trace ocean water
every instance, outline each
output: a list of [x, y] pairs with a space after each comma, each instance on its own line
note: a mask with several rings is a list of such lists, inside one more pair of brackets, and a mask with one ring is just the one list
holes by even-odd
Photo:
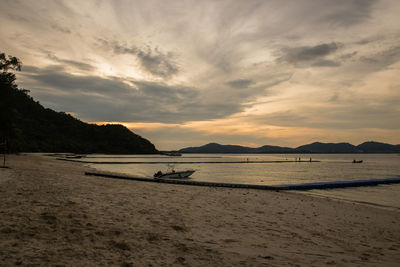
[[[121, 162], [135, 162], [139, 164], [89, 164], [89, 166], [98, 170], [116, 172], [132, 175], [150, 177], [159, 170], [164, 171], [171, 167], [177, 170], [193, 169], [197, 170], [190, 179], [197, 181], [223, 182], [270, 185], [289, 184], [298, 184], [312, 182], [339, 181], [369, 179], [375, 179], [400, 177], [400, 154], [394, 154], [258, 154], [185, 154], [181, 157], [174, 157], [155, 155], [90, 155], [81, 160], [85, 161], [114, 163]], [[375, 205], [389, 208], [400, 209], [400, 184], [392, 184], [354, 188], [338, 189], [314, 190], [305, 191], [304, 193]], [[363, 160], [363, 163], [357, 164], [352, 163], [353, 159]], [[294, 162], [300, 157], [303, 162]], [[259, 161], [268, 161], [265, 163], [256, 163]], [[310, 157], [316, 162], [310, 162]], [[243, 162], [241, 163], [226, 163], [228, 162]]]

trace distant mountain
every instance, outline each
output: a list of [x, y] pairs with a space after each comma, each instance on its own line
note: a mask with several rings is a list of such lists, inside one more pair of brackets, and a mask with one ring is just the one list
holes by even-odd
[[369, 142], [365, 142], [357, 146], [357, 147], [361, 152], [366, 153], [400, 153], [400, 145], [394, 145], [370, 141]]
[[215, 143], [211, 143], [198, 147], [189, 147], [179, 150], [180, 153], [251, 153], [400, 153], [400, 145], [393, 145], [376, 142], [366, 142], [357, 146], [355, 146], [349, 143], [326, 143], [317, 142], [305, 145], [294, 148], [267, 145], [257, 148], [253, 148], [235, 145], [223, 145]]
[[211, 143], [198, 147], [190, 147], [179, 150], [180, 153], [292, 153], [296, 152], [294, 149], [285, 147], [273, 146], [264, 146], [257, 148], [253, 148], [236, 145], [223, 145], [215, 143]]
[[256, 149], [256, 153], [296, 153], [299, 152], [295, 149], [287, 147], [273, 146], [268, 145], [264, 145], [264, 146], [257, 148]]
[[179, 150], [180, 153], [254, 153], [251, 151], [255, 150], [253, 148], [245, 147], [237, 145], [222, 145], [215, 143], [211, 143], [198, 147], [190, 147]]
[[9, 152], [62, 152], [85, 153], [113, 153], [146, 154], [158, 152], [153, 144], [147, 140], [135, 134], [125, 127], [121, 125], [105, 125], [101, 126], [85, 123], [69, 115], [62, 112], [58, 112], [45, 108], [29, 96], [26, 90], [20, 90], [15, 83], [15, 75], [4, 71], [0, 73], [0, 144], [6, 140]]
[[314, 142], [314, 143], [297, 147], [296, 150], [303, 152], [318, 153], [357, 153], [361, 152], [357, 147], [351, 144], [347, 143], [326, 143]]

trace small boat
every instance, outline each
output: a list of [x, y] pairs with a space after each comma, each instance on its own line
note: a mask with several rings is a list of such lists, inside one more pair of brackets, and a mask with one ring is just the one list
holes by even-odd
[[195, 172], [195, 170], [191, 170], [179, 171], [172, 170], [172, 171], [164, 173], [163, 173], [160, 171], [154, 174], [154, 178], [158, 179], [169, 178], [187, 178]]
[[355, 159], [351, 162], [354, 163], [361, 163], [364, 161], [362, 160], [355, 160]]

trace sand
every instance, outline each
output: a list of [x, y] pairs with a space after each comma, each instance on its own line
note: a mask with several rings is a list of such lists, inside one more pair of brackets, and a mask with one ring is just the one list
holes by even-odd
[[326, 265], [349, 266], [400, 266], [400, 211], [324, 198], [319, 198], [296, 193], [227, 188], [217, 188], [162, 184], [110, 179], [83, 175], [88, 168], [81, 164], [56, 160], [48, 156], [31, 154], [8, 157], [8, 169], [0, 169], [0, 265], [109, 266], [320, 266]]

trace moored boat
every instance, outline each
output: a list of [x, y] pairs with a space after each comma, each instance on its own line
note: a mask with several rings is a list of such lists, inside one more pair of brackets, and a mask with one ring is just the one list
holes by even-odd
[[191, 170], [179, 171], [172, 170], [172, 171], [164, 173], [160, 171], [154, 174], [154, 178], [158, 179], [167, 178], [187, 178], [195, 172], [195, 170]]

